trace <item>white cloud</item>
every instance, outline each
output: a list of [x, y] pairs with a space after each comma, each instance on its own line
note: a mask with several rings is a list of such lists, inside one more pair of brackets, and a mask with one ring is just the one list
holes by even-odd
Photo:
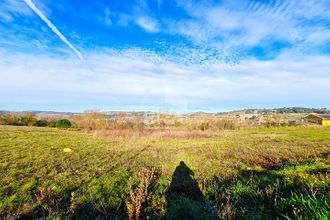
[[104, 14], [101, 18], [102, 22], [103, 21], [105, 25], [109, 26], [113, 24], [112, 17], [111, 19], [112, 13], [109, 8], [105, 8], [104, 13]]
[[303, 57], [284, 54], [274, 61], [260, 61], [252, 59], [243, 61], [240, 66], [235, 68], [222, 64], [213, 64], [205, 66], [188, 66], [160, 59], [157, 55], [148, 52], [131, 50], [119, 52], [110, 50], [106, 52], [89, 54], [84, 64], [73, 59], [53, 58], [46, 56], [36, 56], [24, 54], [9, 54], [0, 51], [0, 75], [3, 80], [0, 83], [0, 104], [5, 107], [15, 103], [41, 104], [47, 106], [58, 104], [74, 106], [109, 108], [116, 106], [159, 106], [159, 110], [166, 108], [184, 111], [189, 111], [197, 109], [206, 109], [211, 106], [218, 109], [222, 106], [235, 106], [240, 103], [239, 107], [266, 106], [270, 104], [274, 106], [291, 105], [312, 105], [329, 107], [330, 97], [329, 79], [327, 72], [330, 68], [330, 56], [309, 56]]
[[137, 25], [138, 25], [142, 28], [148, 32], [154, 33], [159, 31], [158, 22], [152, 18], [144, 16], [142, 17], [138, 17], [136, 21], [135, 21]]
[[329, 42], [330, 39], [328, 34], [329, 28], [326, 21], [330, 19], [329, 1], [325, 0], [317, 1], [299, 1], [295, 0], [289, 1], [281, 0], [271, 1], [267, 3], [256, 1], [241, 0], [237, 1], [221, 1], [221, 3], [213, 4], [202, 2], [198, 3], [190, 1], [178, 1], [180, 6], [184, 8], [190, 18], [179, 21], [173, 20], [168, 22], [168, 31], [171, 33], [178, 33], [187, 36], [197, 42], [209, 44], [211, 42], [220, 42], [219, 46], [224, 50], [228, 49], [233, 53], [241, 50], [245, 46], [256, 46], [265, 41], [270, 43], [274, 41], [285, 41], [297, 46], [301, 44], [306, 48]]
[[27, 7], [25, 3], [19, 0], [5, 0], [0, 3], [0, 19], [1, 17], [7, 21], [11, 21], [15, 18], [12, 17], [19, 14], [20, 15], [31, 16], [32, 14], [31, 10]]

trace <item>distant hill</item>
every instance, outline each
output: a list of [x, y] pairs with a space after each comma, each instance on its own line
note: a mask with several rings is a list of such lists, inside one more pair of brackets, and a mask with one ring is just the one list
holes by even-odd
[[329, 114], [330, 114], [330, 109], [326, 108], [315, 108], [297, 107], [285, 107], [281, 108], [265, 109], [247, 109], [235, 111], [232, 112], [256, 113], [287, 113], [285, 114], [292, 113], [302, 113], [306, 114], [310, 113]]
[[56, 115], [69, 115], [78, 114], [80, 113], [66, 112], [49, 111], [30, 110], [24, 111], [12, 111], [4, 110], [0, 110], [0, 113], [7, 114], [14, 113], [19, 115], [27, 113], [37, 114], [41, 114]]
[[[247, 109], [237, 110], [226, 112], [211, 113], [201, 112], [194, 112], [182, 114], [183, 115], [224, 115], [233, 113], [240, 114], [238, 113], [253, 114], [257, 114], [278, 113], [282, 113], [286, 114], [291, 113], [297, 113], [304, 114], [313, 113], [326, 114], [330, 114], [330, 108], [317, 108], [295, 107], [282, 107], [284, 108], [261, 109]], [[55, 115], [74, 115], [81, 114], [83, 113], [68, 112], [46, 111], [31, 110], [25, 111], [16, 111], [0, 110], [0, 113], [8, 114], [11, 113], [21, 114], [28, 113], [36, 114]], [[103, 113], [109, 116], [115, 116], [121, 114], [125, 114], [128, 116], [136, 115], [143, 116], [151, 116], [159, 113], [160, 112], [144, 111], [100, 111], [100, 113]]]
[[330, 113], [330, 109], [324, 108], [312, 108], [296, 107], [290, 107], [288, 108], [281, 108], [275, 109], [277, 112], [282, 113], [315, 113], [324, 114], [328, 114]]

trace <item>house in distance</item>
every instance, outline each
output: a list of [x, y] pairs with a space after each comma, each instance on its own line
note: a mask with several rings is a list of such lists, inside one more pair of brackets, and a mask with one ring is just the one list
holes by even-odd
[[308, 122], [315, 123], [326, 126], [330, 126], [330, 114], [317, 114], [311, 113], [313, 114], [310, 114], [304, 117], [304, 120]]

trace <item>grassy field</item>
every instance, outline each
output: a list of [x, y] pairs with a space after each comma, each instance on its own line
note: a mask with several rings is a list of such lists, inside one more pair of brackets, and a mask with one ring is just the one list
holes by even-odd
[[238, 219], [242, 218], [263, 219], [282, 218], [305, 219], [330, 219], [330, 212], [330, 129], [323, 127], [302, 127], [256, 128], [217, 132], [209, 135], [147, 136], [142, 135], [131, 137], [99, 136], [78, 131], [48, 128], [0, 126], [0, 216], [7, 218], [51, 218], [68, 219], [73, 218], [86, 219], [90, 218], [121, 219], [131, 218], [172, 219]]

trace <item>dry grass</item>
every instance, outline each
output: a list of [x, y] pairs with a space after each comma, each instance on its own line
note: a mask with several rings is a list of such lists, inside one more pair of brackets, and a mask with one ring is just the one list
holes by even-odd
[[217, 132], [205, 132], [197, 130], [187, 131], [189, 130], [161, 129], [146, 129], [142, 130], [124, 129], [111, 129], [105, 130], [101, 129], [99, 130], [89, 131], [87, 132], [99, 136], [117, 138], [134, 138], [132, 139], [141, 138], [146, 138], [150, 140], [177, 138], [185, 138], [189, 139], [204, 138], [209, 138], [217, 136]]
[[129, 182], [129, 189], [127, 198], [125, 202], [128, 211], [129, 219], [136, 220], [147, 217], [145, 213], [152, 207], [151, 202], [152, 198], [151, 197], [155, 188], [157, 181], [161, 174], [159, 170], [155, 168], [148, 169], [144, 168], [138, 172], [136, 179], [131, 178]]

